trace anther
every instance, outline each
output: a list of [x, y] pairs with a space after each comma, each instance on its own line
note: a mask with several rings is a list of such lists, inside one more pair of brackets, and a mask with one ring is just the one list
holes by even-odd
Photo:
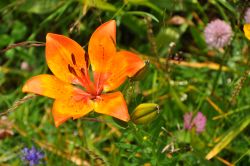
[[76, 64], [76, 62], [74, 54], [72, 52], [71, 57], [72, 61], [75, 66]]
[[76, 76], [77, 76], [77, 74], [73, 67], [71, 67], [68, 63], [68, 68], [69, 72]]
[[90, 66], [89, 65], [89, 55], [87, 51], [85, 54], [85, 59], [86, 67]]
[[85, 73], [84, 68], [81, 68], [80, 70], [83, 75], [85, 75]]
[[71, 67], [68, 63], [68, 70], [71, 74]]

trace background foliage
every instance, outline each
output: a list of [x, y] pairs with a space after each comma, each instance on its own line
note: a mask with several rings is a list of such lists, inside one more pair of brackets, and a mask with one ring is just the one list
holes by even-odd
[[[37, 1], [29, 0], [6, 0], [0, 2], [0, 69], [0, 113], [10, 109], [8, 114], [1, 114], [0, 127], [2, 132], [9, 132], [9, 137], [1, 137], [0, 144], [0, 165], [21, 165], [20, 150], [24, 147], [29, 147], [33, 145], [42, 149], [46, 155], [44, 162], [48, 165], [228, 165], [232, 164], [241, 165], [250, 165], [250, 130], [248, 126], [250, 120], [249, 55], [249, 42], [244, 36], [242, 28], [244, 22], [243, 15], [246, 8], [250, 6], [249, 1], [201, 0], [123, 0], [41, 0]], [[117, 42], [119, 48], [124, 48], [136, 52], [145, 60], [150, 60], [149, 70], [145, 78], [138, 82], [128, 81], [120, 88], [125, 95], [128, 103], [130, 113], [140, 103], [150, 102], [159, 103], [161, 112], [156, 120], [146, 125], [135, 125], [131, 122], [125, 127], [111, 118], [93, 114], [75, 121], [70, 120], [58, 128], [54, 126], [50, 109], [52, 105], [52, 100], [44, 97], [33, 97], [25, 102], [20, 101], [13, 103], [26, 95], [21, 92], [21, 87], [29, 77], [43, 73], [50, 73], [45, 61], [44, 48], [40, 42], [45, 42], [45, 37], [48, 32], [63, 34], [72, 38], [85, 47], [93, 31], [102, 23], [114, 18], [117, 22]], [[220, 18], [231, 24], [234, 34], [230, 45], [224, 49], [216, 50], [212, 49], [207, 46], [204, 39], [203, 30], [207, 23], [216, 18]], [[200, 134], [190, 131], [183, 130], [183, 116], [185, 112], [202, 112], [207, 118], [206, 130]], [[220, 152], [210, 160], [206, 160], [205, 156], [216, 146], [213, 152]], [[176, 47], [171, 47], [171, 42], [175, 43]]]

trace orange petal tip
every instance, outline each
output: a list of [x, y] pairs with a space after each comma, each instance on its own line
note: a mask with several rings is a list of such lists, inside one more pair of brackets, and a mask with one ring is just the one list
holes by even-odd
[[111, 24], [116, 25], [116, 21], [114, 20], [110, 20], [104, 23], [103, 22], [103, 26], [105, 24]]
[[28, 88], [27, 84], [24, 84], [23, 88], [22, 86], [22, 92], [27, 92]]
[[127, 116], [120, 120], [122, 120], [126, 122], [130, 121], [130, 116], [129, 115]]
[[65, 36], [53, 33], [47, 33], [46, 38], [46, 40], [55, 39], [58, 37], [62, 36], [63, 37]]
[[56, 34], [52, 33], [47, 33], [46, 38], [50, 37]]
[[54, 123], [57, 128], [71, 117], [64, 115], [63, 115], [59, 113], [54, 110], [52, 112], [54, 120]]

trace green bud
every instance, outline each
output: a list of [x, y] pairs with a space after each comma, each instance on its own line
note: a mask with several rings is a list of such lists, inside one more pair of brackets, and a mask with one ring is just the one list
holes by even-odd
[[131, 80], [136, 81], [143, 80], [147, 74], [149, 70], [149, 63], [150, 65], [149, 60], [148, 60], [146, 61], [145, 62], [145, 66], [142, 68], [136, 73], [135, 74], [135, 75], [131, 77]]
[[144, 103], [139, 105], [138, 105], [133, 112], [131, 116], [132, 121], [136, 124], [146, 124], [151, 122], [156, 118], [160, 111], [159, 110], [159, 105], [154, 103]]

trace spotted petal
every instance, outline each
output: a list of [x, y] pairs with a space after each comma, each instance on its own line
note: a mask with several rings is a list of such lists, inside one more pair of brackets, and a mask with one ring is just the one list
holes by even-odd
[[89, 44], [89, 55], [93, 71], [94, 71], [94, 77], [96, 85], [99, 91], [103, 90], [108, 91], [114, 90], [118, 87], [124, 82], [127, 77], [131, 77], [145, 65], [143, 61], [135, 54], [131, 52], [127, 51], [121, 51], [117, 53], [116, 50], [116, 27], [115, 22], [116, 21], [112, 20], [105, 23], [98, 27], [91, 37]]
[[70, 96], [81, 90], [79, 89], [78, 89], [68, 83], [62, 81], [55, 77], [56, 76], [46, 74], [42, 74], [42, 75], [35, 76], [29, 79], [25, 84], [22, 89], [23, 92], [29, 92], [45, 96], [56, 99], [60, 98], [64, 98], [64, 96]]
[[112, 67], [118, 64], [114, 64], [112, 63], [112, 59], [116, 54], [116, 25], [114, 19], [103, 24], [99, 27], [96, 30], [91, 37], [89, 43], [88, 52], [89, 50], [89, 56], [91, 63], [92, 69], [94, 72], [94, 78], [98, 91], [101, 91], [103, 87], [103, 82], [107, 79], [107, 75], [106, 74], [110, 69]]
[[61, 35], [50, 33], [48, 33], [46, 37], [46, 57], [47, 63], [50, 69], [56, 77], [57, 77], [63, 81], [76, 84], [80, 84], [82, 85], [87, 89], [91, 91], [91, 87], [93, 89], [91, 86], [91, 83], [89, 79], [88, 72], [88, 58], [84, 50], [79, 44], [67, 37]]
[[78, 97], [72, 96], [74, 97], [70, 97], [63, 99], [58, 99], [54, 102], [52, 111], [53, 113], [54, 120], [56, 127], [57, 127], [64, 122], [70, 118], [76, 119], [81, 117], [87, 114], [92, 110], [93, 110], [93, 102], [87, 97], [81, 96], [83, 97]]
[[107, 73], [106, 72], [107, 78], [103, 83], [104, 89], [104, 91], [111, 91], [117, 88], [125, 81], [127, 77], [131, 77], [135, 74], [141, 69], [145, 66], [145, 64], [143, 60], [137, 55], [131, 52], [127, 51], [124, 50], [124, 51], [117, 52], [116, 56], [113, 58], [112, 63], [113, 65]]

